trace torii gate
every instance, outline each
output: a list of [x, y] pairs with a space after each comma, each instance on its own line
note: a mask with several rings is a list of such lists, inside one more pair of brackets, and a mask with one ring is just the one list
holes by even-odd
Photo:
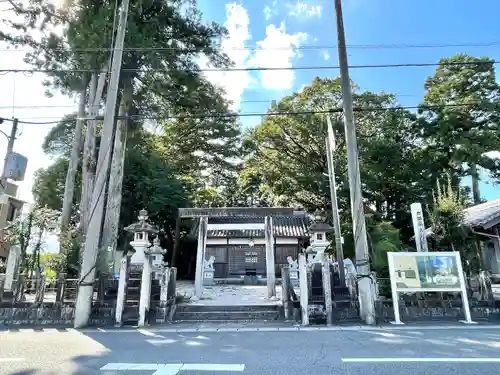
[[[268, 298], [276, 297], [276, 286], [275, 263], [274, 257], [275, 251], [274, 247], [273, 216], [286, 216], [293, 215], [294, 208], [272, 208], [250, 207], [227, 207], [225, 208], [180, 208], [179, 211], [178, 223], [181, 218], [198, 218], [199, 222], [197, 255], [195, 279], [195, 297], [201, 298], [203, 291], [203, 271], [206, 249], [207, 236], [208, 230], [226, 229], [239, 230], [264, 230], [265, 236], [266, 262], [266, 273], [268, 293]], [[211, 217], [228, 217], [265, 218], [264, 223], [245, 223], [223, 224], [209, 224], [207, 219]]]

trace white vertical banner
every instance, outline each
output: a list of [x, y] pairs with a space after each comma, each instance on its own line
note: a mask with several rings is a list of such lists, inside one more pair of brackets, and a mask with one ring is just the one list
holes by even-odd
[[416, 247], [418, 252], [427, 252], [428, 250], [427, 242], [424, 219], [423, 215], [422, 206], [420, 203], [414, 203], [410, 205], [414, 231], [415, 237]]

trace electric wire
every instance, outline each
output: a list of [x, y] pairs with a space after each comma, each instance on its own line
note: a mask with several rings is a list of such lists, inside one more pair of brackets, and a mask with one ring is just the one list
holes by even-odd
[[[174, 120], [197, 119], [217, 119], [247, 117], [260, 117], [293, 116], [336, 113], [343, 113], [343, 107], [337, 107], [321, 110], [285, 111], [275, 111], [256, 113], [218, 113], [206, 114], [208, 113], [178, 115], [156, 116], [130, 115], [132, 116], [116, 116], [116, 120]], [[485, 103], [477, 102], [470, 102], [468, 103], [447, 104], [439, 105], [425, 105], [403, 106], [381, 107], [353, 107], [354, 112], [376, 112], [406, 110], [437, 110], [445, 108], [475, 107], [478, 109], [483, 109], [500, 108], [500, 104]], [[61, 119], [52, 121], [34, 121], [18, 120], [19, 124], [38, 125], [50, 125], [60, 123]], [[88, 120], [102, 120], [103, 116], [92, 117], [76, 118], [65, 121]], [[4, 121], [13, 121], [13, 119], [3, 118]]]
[[[234, 68], [207, 68], [189, 69], [167, 68], [155, 68], [151, 69], [137, 68], [129, 68], [121, 69], [122, 72], [139, 72], [143, 73], [162, 72], [216, 72], [269, 71], [285, 71], [292, 70], [296, 71], [305, 70], [331, 70], [340, 69], [340, 65], [326, 65], [324, 66], [275, 67], [256, 67]], [[374, 64], [350, 65], [349, 69], [369, 69], [392, 68], [429, 67], [450, 66], [466, 66], [493, 65], [499, 64], [500, 61], [494, 60], [489, 61], [459, 62], [415, 63]], [[37, 73], [79, 73], [94, 72], [94, 70], [88, 69], [20, 69], [12, 68], [10, 69], [0, 69], [0, 73], [26, 73], [30, 74]]]

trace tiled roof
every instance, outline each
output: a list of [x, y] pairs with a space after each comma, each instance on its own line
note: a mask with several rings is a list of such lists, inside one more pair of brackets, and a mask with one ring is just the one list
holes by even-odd
[[[490, 222], [500, 217], [500, 199], [496, 199], [479, 204], [465, 209], [464, 212], [464, 224], [465, 224], [471, 227], [482, 227], [486, 225]], [[433, 234], [432, 228], [430, 227], [425, 230], [425, 235], [427, 237]], [[410, 238], [413, 239], [414, 235]], [[488, 230], [488, 227], [484, 228]]]
[[[291, 237], [295, 238], [306, 237], [308, 236], [307, 230], [308, 218], [304, 215], [292, 215], [288, 216], [274, 216], [273, 221], [274, 237]], [[213, 238], [225, 238], [230, 237], [234, 238], [243, 237], [252, 237], [256, 238], [260, 237], [264, 237], [264, 230], [247, 230], [232, 230], [219, 229], [215, 230], [209, 230], [206, 237]], [[213, 224], [234, 223], [264, 223], [265, 219], [264, 217], [257, 218], [229, 217], [219, 217], [215, 218], [209, 218], [208, 223]], [[192, 228], [191, 235], [197, 236], [198, 228], [198, 221]]]
[[470, 207], [464, 210], [465, 217], [464, 219], [466, 224], [475, 227], [479, 226], [483, 226], [487, 224], [491, 221], [500, 218], [500, 199], [496, 199]]

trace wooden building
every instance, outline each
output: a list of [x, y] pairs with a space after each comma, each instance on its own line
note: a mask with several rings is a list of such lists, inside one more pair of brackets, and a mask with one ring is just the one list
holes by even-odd
[[[291, 208], [228, 208], [224, 209], [207, 209], [206, 215], [196, 215], [208, 217], [208, 226], [205, 258], [214, 257], [215, 279], [242, 279], [245, 275], [254, 276], [264, 280], [266, 276], [266, 264], [265, 235], [262, 227], [266, 216], [272, 217], [272, 222], [274, 238], [274, 256], [276, 276], [280, 278], [281, 266], [288, 264], [287, 257], [291, 256], [295, 261], [308, 236], [307, 230], [309, 222], [308, 216], [305, 211], [298, 211]], [[198, 231], [198, 220], [191, 233], [196, 238]], [[184, 218], [188, 213], [184, 212]]]

